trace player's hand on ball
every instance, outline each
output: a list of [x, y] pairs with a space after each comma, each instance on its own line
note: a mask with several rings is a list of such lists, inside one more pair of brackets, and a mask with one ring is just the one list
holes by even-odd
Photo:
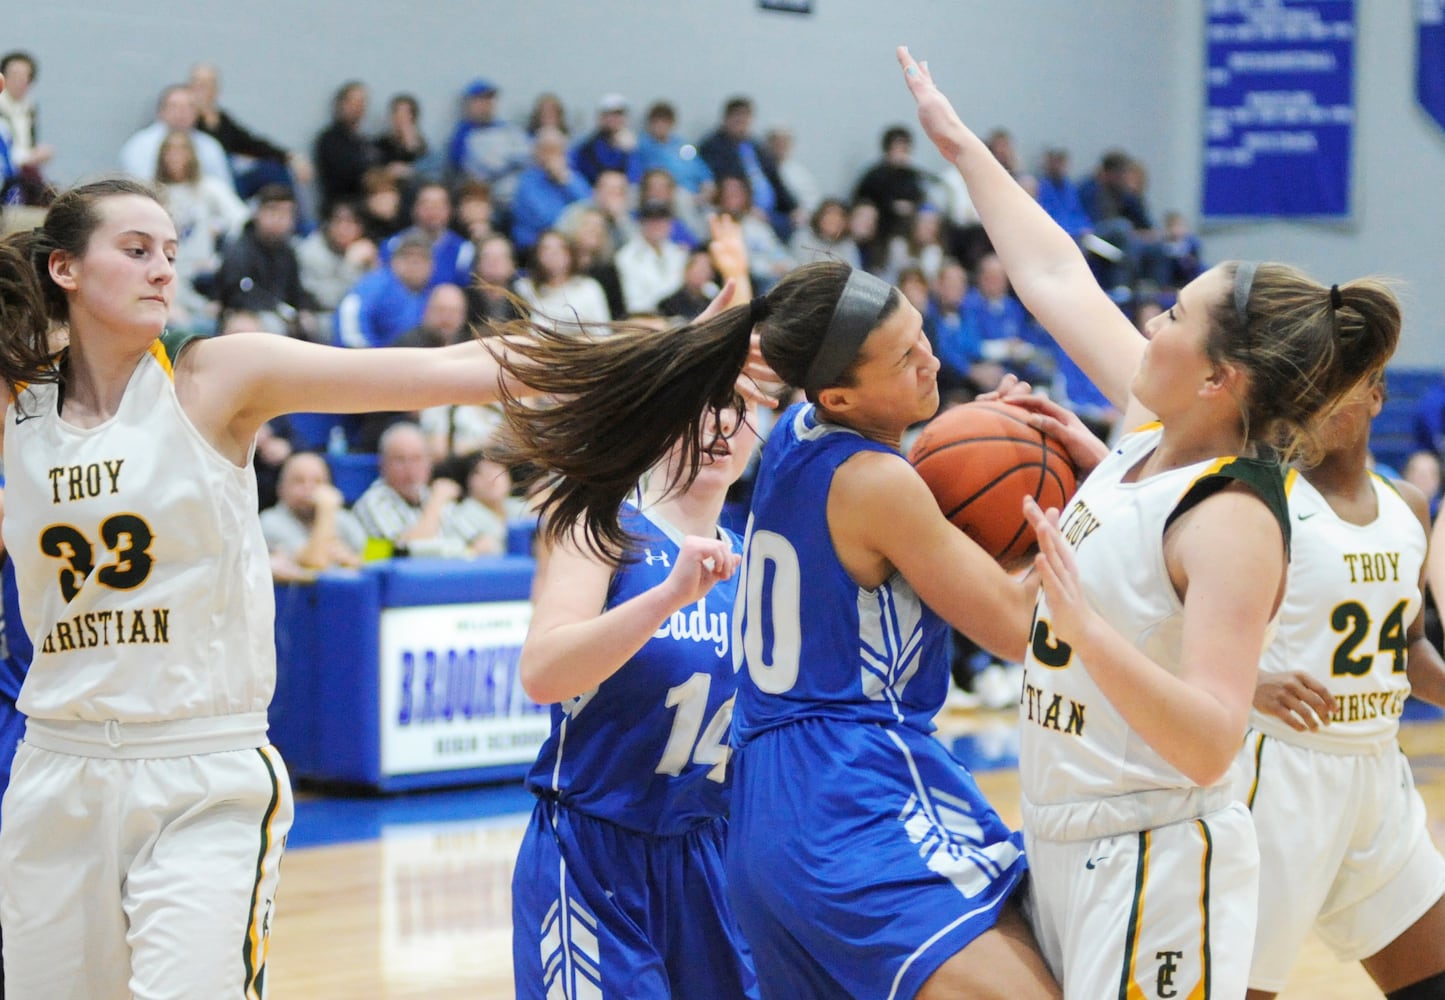
[[[1067, 452], [1077, 472], [1080, 482], [1109, 454], [1108, 446], [1091, 431], [1074, 412], [1047, 397], [1029, 393], [1022, 394], [1015, 391], [1007, 397], [1005, 401], [1029, 411], [1031, 426], [1060, 443]], [[1021, 387], [1028, 383], [1018, 382]]]
[[1335, 700], [1327, 688], [1318, 680], [1305, 673], [1294, 672], [1286, 674], [1262, 674], [1257, 684], [1253, 699], [1253, 707], [1260, 712], [1282, 720], [1293, 729], [1301, 732], [1314, 731], [1328, 724], [1337, 707]]

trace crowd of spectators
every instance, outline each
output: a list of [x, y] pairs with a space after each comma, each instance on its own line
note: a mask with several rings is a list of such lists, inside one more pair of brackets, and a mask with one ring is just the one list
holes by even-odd
[[[1016, 299], [954, 171], [929, 172], [915, 163], [913, 131], [899, 124], [881, 131], [880, 155], [846, 191], [826, 191], [796, 154], [794, 130], [780, 124], [759, 135], [750, 98], [728, 98], [715, 127], [694, 141], [679, 133], [677, 107], [662, 99], [637, 112], [622, 93], [603, 93], [586, 116], [570, 115], [555, 93], [538, 93], [525, 120], [507, 120], [498, 81], [476, 78], [462, 88], [447, 142], [435, 149], [427, 142], [419, 100], [404, 92], [388, 97], [381, 131], [368, 131], [371, 93], [360, 81], [342, 82], [331, 99], [331, 116], [306, 150], [277, 144], [224, 109], [219, 68], [202, 62], [156, 98], [154, 120], [124, 142], [115, 166], [163, 188], [181, 237], [174, 326], [205, 334], [248, 328], [355, 348], [439, 345], [491, 330], [527, 309], [536, 320], [575, 330], [621, 318], [673, 322], [697, 316], [718, 288], [706, 246], [708, 214], [727, 214], [739, 221], [757, 290], [767, 289], [792, 267], [817, 259], [841, 259], [894, 281], [924, 314], [926, 331], [944, 365], [939, 377], [946, 403], [965, 401], [1010, 371], [1072, 403], [1103, 428], [1113, 415], [1081, 374], [1060, 358]], [[333, 427], [323, 440], [288, 421], [272, 428], [257, 457], [270, 465], [262, 479], [280, 576], [359, 559], [368, 536], [411, 551], [478, 555], [499, 550], [496, 522], [510, 510], [488, 499], [499, 477], [483, 456], [498, 424], [496, 412], [455, 406], [444, 413], [369, 414]], [[1070, 170], [1068, 150], [1048, 148], [1032, 173], [1006, 129], [988, 137], [994, 153], [1082, 245], [1101, 283], [1127, 311], [1156, 309], [1203, 268], [1201, 245], [1178, 212], [1156, 224], [1147, 202], [1147, 172], [1125, 152], [1109, 151], [1082, 177]], [[44, 204], [48, 191], [42, 172], [55, 151], [39, 140], [35, 96], [37, 60], [22, 51], [2, 57], [8, 88], [0, 100], [0, 165], [8, 201]], [[316, 449], [379, 454], [379, 477], [350, 513], [341, 508]]]

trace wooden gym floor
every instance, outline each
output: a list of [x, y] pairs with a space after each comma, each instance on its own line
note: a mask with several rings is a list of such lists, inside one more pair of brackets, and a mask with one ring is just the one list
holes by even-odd
[[[401, 998], [488, 1000], [511, 997], [510, 918], [510, 872], [531, 800], [515, 786], [407, 796], [402, 800], [339, 800], [302, 796], [293, 845], [335, 838], [325, 846], [292, 846], [284, 861], [271, 949], [269, 995], [275, 1000], [395, 1000]], [[1017, 771], [1008, 766], [984, 771], [989, 762], [1008, 761], [1017, 741], [1011, 712], [946, 713], [939, 721], [945, 735], [958, 739], [984, 791], [1010, 824], [1019, 824]], [[1311, 940], [1297, 963], [1283, 1000], [1363, 1000], [1382, 996], [1357, 965], [1343, 966], [1316, 940]], [[1405, 722], [1401, 736], [1429, 811], [1433, 839], [1445, 848], [1445, 721]]]

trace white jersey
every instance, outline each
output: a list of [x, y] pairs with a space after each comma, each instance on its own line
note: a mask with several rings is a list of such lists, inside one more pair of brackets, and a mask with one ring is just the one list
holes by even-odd
[[30, 385], [6, 409], [4, 443], [6, 490], [3, 538], [15, 563], [23, 621], [35, 645], [34, 659], [17, 704], [32, 719], [132, 723], [264, 714], [275, 686], [274, 601], [267, 550], [259, 524], [256, 482], [250, 464], [238, 468], [205, 440], [182, 410], [173, 383], [169, 336], [139, 360], [115, 416], [94, 428], [76, 428], [60, 417], [57, 384]]
[[[1252, 486], [1283, 522], [1283, 476], [1277, 463], [1230, 456], [1207, 460], [1128, 483], [1123, 477], [1155, 449], [1163, 433], [1156, 423], [1125, 437], [1084, 482], [1061, 518], [1061, 531], [1073, 549], [1083, 587], [1091, 606], [1117, 630], [1163, 669], [1178, 673], [1184, 610], [1166, 568], [1163, 540], [1168, 523], [1191, 504], [1236, 479]], [[1079, 658], [1050, 632], [1048, 602], [1041, 592], [1027, 659], [1021, 714], [1020, 772], [1023, 795], [1031, 806], [1049, 806], [1112, 798], [1146, 790], [1193, 790], [1196, 785], [1144, 742], [1099, 690]], [[1140, 815], [1133, 829], [1149, 826], [1148, 817]]]
[[1288, 507], [1294, 530], [1289, 583], [1280, 613], [1278, 634], [1263, 654], [1261, 673], [1305, 672], [1326, 686], [1336, 699], [1337, 711], [1319, 731], [1299, 733], [1272, 715], [1252, 711], [1251, 727], [1272, 737], [1317, 749], [1347, 752], [1394, 739], [1410, 686], [1406, 673], [1407, 631], [1421, 608], [1420, 579], [1428, 541], [1417, 515], [1390, 484], [1376, 475], [1369, 477], [1379, 506], [1376, 518], [1363, 526], [1340, 519], [1320, 493], [1301, 476], [1290, 475]]

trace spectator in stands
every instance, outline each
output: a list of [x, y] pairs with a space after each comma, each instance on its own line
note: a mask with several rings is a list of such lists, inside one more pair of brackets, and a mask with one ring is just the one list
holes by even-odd
[[340, 86], [333, 97], [331, 123], [315, 138], [314, 151], [315, 169], [322, 196], [322, 213], [336, 200], [355, 200], [364, 197], [363, 179], [371, 168], [379, 164], [379, 155], [376, 145], [361, 131], [368, 109], [368, 91], [365, 85], [357, 81], [348, 81]]
[[355, 348], [388, 346], [404, 333], [419, 324], [425, 311], [433, 263], [431, 243], [423, 234], [407, 234], [395, 247], [390, 261], [366, 274], [342, 300], [335, 313], [335, 342], [342, 346]]
[[197, 112], [194, 99], [188, 86], [176, 84], [166, 87], [161, 93], [157, 105], [156, 120], [127, 139], [120, 151], [120, 166], [126, 173], [152, 184], [156, 179], [156, 168], [162, 143], [172, 131], [183, 131], [189, 134], [196, 152], [202, 174], [231, 185], [233, 180], [225, 151], [215, 139], [197, 130]]
[[576, 273], [573, 251], [566, 237], [554, 230], [546, 230], [539, 238], [532, 254], [532, 264], [526, 277], [517, 280], [517, 293], [534, 311], [534, 322], [559, 328], [603, 324], [611, 319], [604, 291], [595, 279]]
[[554, 129], [542, 129], [533, 142], [534, 164], [523, 171], [517, 183], [512, 206], [512, 240], [520, 251], [528, 251], [536, 244], [541, 233], [554, 226], [567, 206], [587, 198], [591, 192], [585, 180], [572, 169], [568, 161], [564, 137]]
[[494, 233], [494, 209], [490, 188], [485, 182], [466, 178], [457, 186], [454, 197], [455, 205], [452, 229], [476, 245]]
[[672, 240], [673, 216], [671, 204], [661, 201], [648, 201], [640, 207], [640, 232], [617, 251], [614, 262], [621, 280], [625, 303], [629, 314], [655, 313], [662, 298], [678, 288], [683, 280], [688, 254], [684, 246]]
[[480, 337], [489, 335], [491, 325], [504, 323], [519, 317], [519, 312], [509, 293], [515, 294], [517, 277], [514, 249], [509, 239], [501, 234], [492, 234], [479, 242], [474, 270], [474, 280], [466, 285], [468, 323]]
[[387, 129], [375, 139], [380, 165], [402, 184], [413, 185], [418, 175], [439, 175], [438, 165], [431, 162], [428, 143], [419, 126], [420, 108], [418, 100], [411, 94], [402, 93], [392, 96], [388, 103]]
[[298, 192], [312, 181], [312, 165], [304, 153], [288, 150], [248, 130], [218, 105], [220, 80], [217, 69], [209, 63], [199, 63], [191, 68], [188, 84], [197, 112], [197, 129], [214, 138], [227, 153], [235, 181], [235, 191], [247, 200], [268, 183], [283, 183]]
[[524, 505], [512, 497], [513, 481], [509, 468], [479, 451], [458, 462], [461, 481], [465, 484], [465, 494], [449, 513], [446, 520], [446, 532], [466, 546], [466, 554], [476, 556], [502, 555], [506, 553], [510, 521], [524, 513]]
[[575, 235], [578, 219], [584, 212], [595, 211], [601, 214], [606, 224], [609, 241], [614, 250], [622, 246], [635, 235], [637, 227], [632, 211], [630, 186], [625, 173], [614, 169], [604, 169], [593, 182], [589, 196], [568, 204], [552, 225], [569, 238]]
[[1000, 126], [994, 129], [987, 137], [986, 144], [992, 154], [1021, 187], [1037, 198], [1037, 179], [1024, 168], [1016, 150], [1011, 133]]
[[1002, 374], [1002, 369], [986, 367], [982, 353], [982, 340], [976, 317], [962, 308], [969, 289], [968, 275], [961, 263], [948, 257], [941, 264], [925, 314], [931, 321], [934, 337], [934, 351], [941, 364], [937, 377], [941, 400], [940, 408], [970, 399], [984, 386], [991, 388], [996, 385]]
[[[41, 171], [56, 153], [52, 145], [39, 142], [37, 127], [37, 111], [32, 91], [38, 75], [38, 68], [33, 56], [23, 51], [12, 51], [0, 58], [0, 74], [6, 82], [0, 94], [0, 140], [7, 143], [12, 176], [5, 196], [18, 198], [19, 203], [38, 206], [47, 204], [50, 199], [49, 189]], [[0, 177], [0, 186], [5, 186], [6, 177]]]
[[821, 187], [812, 172], [795, 158], [795, 138], [792, 130], [784, 126], [775, 126], [766, 132], [766, 148], [776, 167], [777, 173], [794, 202], [788, 229], [789, 236], [795, 230], [805, 225], [822, 198]]
[[799, 228], [789, 243], [789, 254], [799, 266], [821, 260], [840, 260], [855, 268], [861, 267], [862, 263], [858, 248], [849, 235], [848, 224], [848, 207], [838, 198], [824, 198], [812, 213], [808, 226]]
[[860, 200], [854, 202], [849, 210], [848, 223], [848, 234], [858, 251], [862, 267], [872, 273], [877, 274], [881, 272], [886, 262], [886, 241], [882, 239], [879, 227], [880, 214], [876, 205], [870, 201]]
[[215, 297], [222, 310], [245, 309], [257, 314], [265, 328], [272, 332], [307, 339], [325, 335], [316, 325], [317, 304], [301, 283], [299, 263], [291, 241], [296, 229], [296, 204], [292, 190], [274, 183], [258, 191], [255, 217], [225, 249], [216, 278]]
[[518, 126], [497, 117], [496, 104], [499, 91], [495, 84], [485, 79], [476, 79], [463, 92], [463, 112], [448, 145], [448, 160], [454, 175], [484, 181], [490, 185], [494, 200], [502, 209], [510, 206], [522, 173], [529, 164], [530, 143], [526, 134]]
[[1040, 205], [1059, 226], [1077, 241], [1092, 231], [1093, 223], [1080, 198], [1078, 188], [1069, 175], [1069, 152], [1063, 148], [1055, 147], [1046, 150], [1043, 156], [1036, 197]]
[[780, 197], [781, 182], [776, 176], [776, 168], [764, 146], [752, 137], [753, 104], [747, 97], [731, 97], [724, 105], [723, 118], [718, 128], [701, 142], [697, 153], [705, 161], [715, 180], [728, 176], [745, 177], [750, 187], [752, 201], [766, 219], [776, 210], [790, 212], [792, 207], [790, 195]]
[[699, 155], [698, 149], [675, 135], [676, 112], [672, 104], [660, 100], [648, 108], [643, 132], [639, 137], [628, 166], [628, 178], [637, 185], [648, 170], [659, 168], [667, 171], [681, 187], [704, 203], [711, 201], [713, 194], [714, 175], [706, 160]]
[[1159, 252], [1154, 224], [1139, 190], [1142, 175], [1131, 157], [1120, 149], [1105, 152], [1093, 176], [1079, 184], [1079, 198], [1092, 222], [1095, 234], [1124, 253], [1122, 261], [1109, 262], [1107, 257], [1091, 256], [1088, 261], [1102, 284], [1119, 301], [1125, 298], [1127, 290], [1158, 267]]
[[211, 177], [202, 176], [190, 133], [177, 130], [168, 134], [162, 143], [156, 167], [157, 186], [163, 194], [179, 238], [174, 264], [176, 272], [176, 293], [172, 303], [172, 321], [181, 328], [210, 332], [216, 312], [209, 290], [220, 264], [220, 248], [223, 241], [239, 234], [250, 217], [250, 212], [230, 185]]
[[466, 296], [462, 288], [454, 284], [439, 284], [433, 286], [428, 295], [421, 321], [418, 325], [400, 336], [390, 345], [397, 347], [441, 347], [462, 342], [470, 337], [467, 316], [467, 305]]
[[309, 580], [319, 572], [336, 566], [353, 567], [358, 565], [366, 537], [365, 531], [354, 515], [345, 509], [341, 492], [333, 485], [325, 458], [313, 452], [295, 452], [282, 464], [277, 486], [277, 504], [260, 512], [261, 528], [271, 555], [273, 576], [279, 581]]
[[369, 538], [385, 540], [403, 551], [426, 547], [418, 544], [442, 539], [445, 519], [461, 492], [457, 483], [445, 478], [432, 481], [433, 464], [421, 428], [412, 422], [392, 424], [382, 435], [378, 449], [380, 475], [357, 500], [352, 511]]
[[1204, 271], [1201, 239], [1190, 229], [1188, 221], [1181, 212], [1172, 211], [1165, 214], [1163, 241], [1161, 246], [1164, 268], [1160, 275], [1162, 287], [1168, 290], [1179, 290]]
[[644, 172], [637, 190], [637, 201], [639, 206], [648, 202], [662, 202], [672, 206], [673, 222], [670, 238], [690, 249], [708, 238], [707, 206], [700, 203], [688, 192], [679, 185], [670, 173], [660, 168], [652, 168]]
[[942, 242], [942, 220], [940, 214], [931, 207], [923, 205], [916, 211], [905, 235], [895, 236], [889, 242], [884, 278], [892, 283], [896, 275], [904, 269], [915, 268], [920, 269], [930, 284], [936, 279], [945, 251]]
[[704, 246], [693, 249], [689, 252], [681, 286], [659, 302], [657, 311], [664, 317], [692, 321], [707, 307], [719, 289], [716, 272], [708, 248]]
[[452, 211], [451, 197], [445, 185], [435, 180], [420, 184], [412, 204], [410, 227], [381, 245], [381, 258], [384, 264], [401, 240], [413, 235], [421, 236], [429, 243], [433, 258], [431, 285], [448, 284], [463, 285], [467, 283], [475, 256], [475, 245], [449, 228]]
[[[365, 236], [361, 216], [356, 204], [348, 201], [337, 201], [331, 205], [321, 225], [299, 243], [296, 249], [302, 286], [308, 291], [320, 311], [327, 314], [333, 313], [347, 293], [379, 262], [377, 246]], [[320, 320], [324, 328], [328, 318], [324, 317]]]
[[402, 197], [400, 183], [384, 167], [374, 167], [367, 170], [362, 179], [362, 215], [363, 227], [366, 237], [379, 247], [402, 230], [407, 224], [401, 213]]
[[626, 176], [629, 160], [637, 142], [636, 135], [629, 126], [627, 119], [629, 104], [621, 94], [609, 93], [601, 98], [597, 107], [596, 128], [571, 148], [570, 157], [573, 168], [591, 185], [603, 170], [614, 170]]
[[565, 135], [570, 133], [565, 108], [559, 96], [550, 92], [543, 92], [536, 97], [529, 115], [526, 130], [528, 137], [534, 137], [541, 128], [548, 126], [556, 128]]
[[755, 208], [751, 186], [747, 178], [736, 175], [719, 175], [717, 208], [719, 213], [731, 217], [738, 223], [746, 249], [755, 292], [764, 293], [795, 265], [771, 224]]
[[1007, 274], [997, 255], [989, 254], [980, 261], [975, 286], [968, 291], [962, 307], [978, 328], [984, 356], [1001, 364], [1006, 371], [1038, 387], [1047, 386], [1055, 366], [1050, 342], [1039, 332], [1021, 303], [1011, 294]]
[[912, 162], [913, 142], [911, 131], [906, 126], [894, 125], [885, 130], [881, 138], [882, 159], [869, 168], [860, 178], [854, 189], [854, 202], [866, 201], [876, 206], [878, 213], [878, 234], [884, 245], [895, 235], [906, 235], [914, 215], [925, 199], [925, 179], [921, 170]]
[[600, 210], [588, 207], [571, 216], [572, 231], [569, 240], [573, 256], [573, 267], [576, 274], [588, 276], [598, 282], [605, 295], [610, 316], [616, 321], [627, 317], [628, 310], [619, 273], [615, 263], [616, 248], [606, 219]]

